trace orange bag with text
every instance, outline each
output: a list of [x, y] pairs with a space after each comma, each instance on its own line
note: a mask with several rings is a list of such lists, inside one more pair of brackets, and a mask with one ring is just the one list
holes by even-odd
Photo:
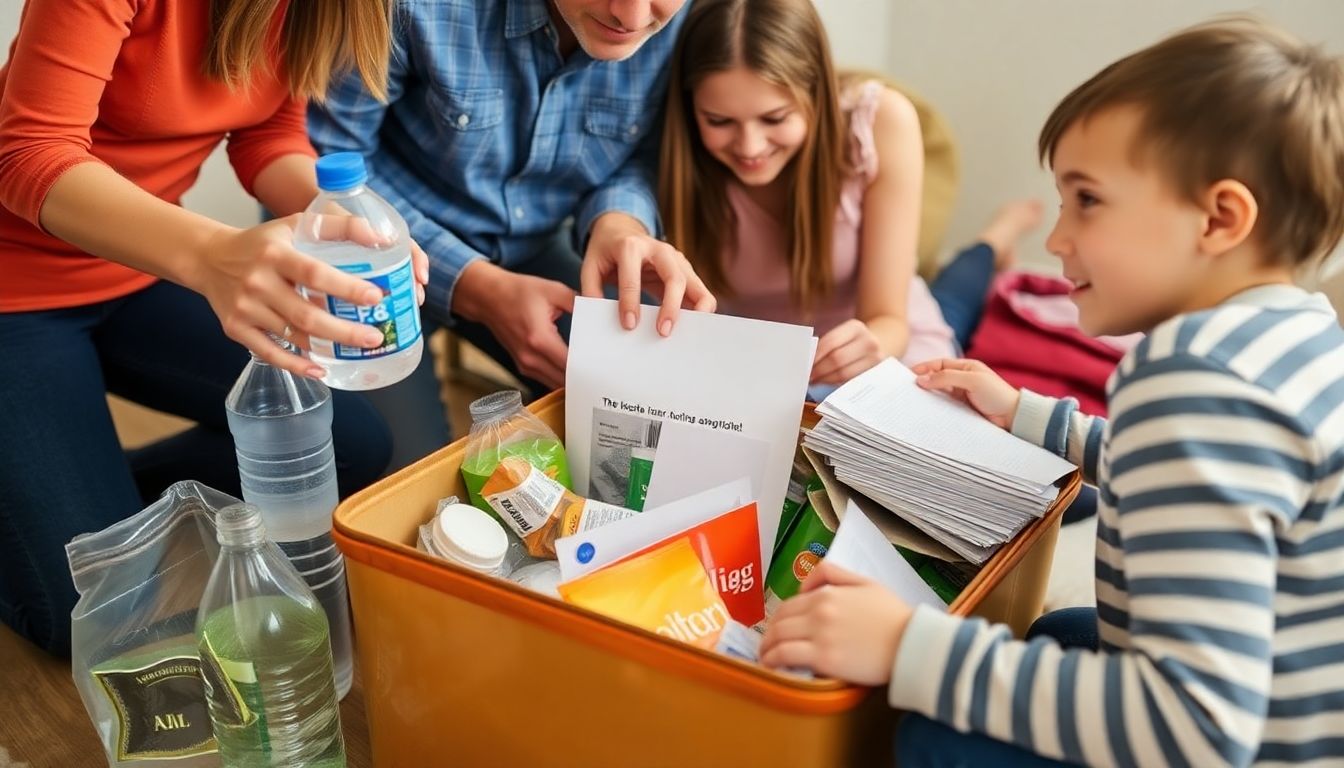
[[683, 642], [707, 649], [714, 648], [724, 627], [729, 620], [728, 610], [687, 538], [682, 537], [559, 586], [560, 595], [567, 602]]

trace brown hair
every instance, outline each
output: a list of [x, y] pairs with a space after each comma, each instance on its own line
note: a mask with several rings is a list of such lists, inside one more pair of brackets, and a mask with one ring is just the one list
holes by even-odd
[[824, 29], [811, 0], [697, 0], [691, 6], [672, 62], [662, 143], [659, 188], [661, 212], [670, 243], [682, 250], [713, 292], [730, 295], [721, 258], [725, 246], [733, 244], [735, 223], [724, 186], [732, 174], [710, 155], [699, 138], [692, 98], [694, 88], [708, 76], [741, 65], [762, 78], [789, 90], [810, 124], [807, 139], [784, 172], [790, 193], [785, 221], [792, 297], [806, 313], [833, 290], [832, 239], [840, 188], [847, 169], [843, 117], [839, 108], [838, 86]]
[[260, 61], [264, 72], [270, 48], [278, 46], [292, 95], [322, 101], [334, 74], [357, 70], [369, 91], [382, 100], [386, 95], [386, 78], [391, 45], [391, 0], [289, 0], [278, 41], [271, 37], [271, 25], [279, 0], [209, 0], [211, 21], [204, 57], [205, 74], [235, 89], [247, 85]]
[[1232, 178], [1246, 185], [1257, 201], [1260, 213], [1252, 234], [1272, 259], [1296, 266], [1330, 254], [1344, 234], [1344, 74], [1339, 59], [1325, 56], [1320, 50], [1254, 18], [1234, 17], [1194, 26], [1111, 64], [1065, 97], [1046, 121], [1038, 142], [1042, 164], [1051, 163], [1060, 139], [1071, 126], [1111, 107], [1133, 105], [1143, 112], [1133, 152], [1165, 173], [1179, 193], [1192, 200], [1216, 181]]

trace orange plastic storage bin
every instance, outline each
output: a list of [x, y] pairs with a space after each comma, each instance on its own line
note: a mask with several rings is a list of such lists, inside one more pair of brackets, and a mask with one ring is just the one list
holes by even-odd
[[[335, 512], [335, 539], [345, 554], [374, 764], [380, 768], [447, 766], [551, 766], [618, 767], [888, 765], [894, 714], [885, 704], [885, 692], [828, 681], [802, 681], [694, 648], [432, 558], [414, 549], [418, 529], [443, 496], [466, 496], [460, 471], [465, 442], [460, 440], [344, 501]], [[1079, 490], [1076, 473], [1049, 511], [998, 552], [950, 608], [953, 613], [982, 615], [1022, 631], [1040, 611], [1062, 510]], [[564, 398], [558, 391], [528, 406], [563, 438]]]

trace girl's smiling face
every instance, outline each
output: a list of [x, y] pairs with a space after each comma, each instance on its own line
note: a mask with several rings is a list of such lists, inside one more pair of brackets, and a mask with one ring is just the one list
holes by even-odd
[[696, 123], [702, 143], [711, 156], [730, 169], [742, 184], [749, 186], [763, 186], [775, 181], [786, 166], [798, 153], [808, 137], [808, 121], [802, 109], [788, 89], [765, 80], [745, 67], [739, 66], [706, 76], [694, 89], [692, 97]]

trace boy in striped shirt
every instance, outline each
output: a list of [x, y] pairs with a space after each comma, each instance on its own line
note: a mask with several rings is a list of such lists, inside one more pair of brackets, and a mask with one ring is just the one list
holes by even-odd
[[1085, 331], [1095, 334], [1149, 333], [1119, 365], [1108, 386], [1110, 423], [1078, 413], [1073, 403], [1013, 389], [982, 364], [964, 360], [935, 361], [915, 368], [922, 385], [962, 398], [991, 421], [1078, 463], [1099, 489], [1096, 578], [1098, 605], [1085, 632], [1037, 631], [1016, 642], [1005, 627], [907, 606], [879, 586], [824, 564], [775, 616], [762, 646], [763, 661], [872, 685], [889, 683], [890, 704], [910, 711], [896, 735], [899, 765], [1255, 765], [1344, 763], [1344, 332], [1326, 300], [1293, 287], [1294, 271], [1332, 252], [1344, 232], [1344, 76], [1339, 61], [1253, 20], [1238, 19], [1194, 27], [1113, 64], [1065, 97], [1042, 129], [1039, 153], [1055, 174], [1063, 205], [1047, 246], [1062, 262]]

